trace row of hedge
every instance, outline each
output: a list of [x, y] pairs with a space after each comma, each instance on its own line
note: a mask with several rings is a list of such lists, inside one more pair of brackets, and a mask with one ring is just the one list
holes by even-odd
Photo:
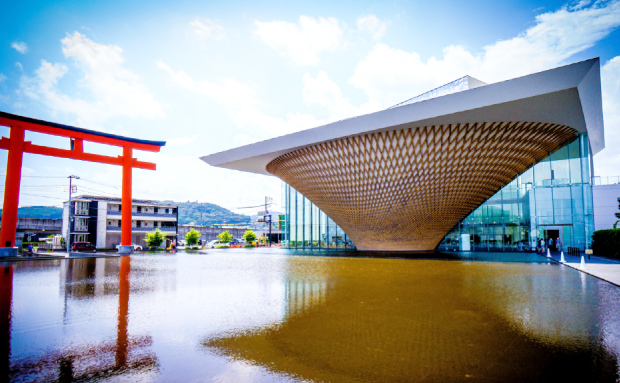
[[593, 241], [592, 246], [593, 253], [597, 255], [604, 256], [612, 258], [620, 259], [620, 229], [611, 229], [607, 230], [601, 230], [595, 231], [592, 237]]

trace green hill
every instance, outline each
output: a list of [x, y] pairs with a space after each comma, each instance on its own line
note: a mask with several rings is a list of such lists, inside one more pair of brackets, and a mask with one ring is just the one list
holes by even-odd
[[[18, 217], [27, 218], [34, 218], [57, 219], [62, 219], [62, 208], [53, 206], [29, 206], [18, 208]], [[2, 209], [0, 209], [0, 216], [2, 212]]]
[[[179, 208], [179, 223], [180, 225], [193, 223], [197, 225], [230, 224], [242, 224], [249, 223], [251, 219], [249, 216], [234, 213], [229, 210], [217, 205], [209, 203], [189, 202], [176, 202], [169, 200], [159, 202], [166, 204], [177, 205]], [[25, 218], [37, 218], [62, 219], [62, 208], [51, 206], [28, 206], [18, 208], [18, 216]], [[0, 215], [2, 211], [0, 208]]]
[[249, 223], [251, 220], [250, 216], [243, 215], [234, 213], [229, 210], [217, 205], [209, 203], [191, 202], [177, 202], [169, 200], [164, 201], [160, 201], [161, 203], [175, 205], [179, 206], [179, 223], [180, 225], [193, 223], [197, 225], [230, 224], [242, 224]]

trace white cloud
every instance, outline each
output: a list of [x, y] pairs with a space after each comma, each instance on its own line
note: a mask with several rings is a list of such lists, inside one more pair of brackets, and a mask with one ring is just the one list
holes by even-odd
[[7, 79], [7, 76], [2, 73], [0, 73], [0, 83], [1, 83]]
[[212, 38], [216, 40], [222, 40], [225, 36], [225, 32], [223, 27], [215, 22], [208, 19], [204, 19], [203, 21], [197, 20], [190, 22], [190, 26], [193, 32], [199, 39], [203, 39]]
[[289, 113], [284, 117], [276, 117], [268, 115], [259, 110], [258, 98], [254, 87], [242, 83], [234, 79], [224, 79], [218, 84], [203, 80], [196, 80], [183, 71], [175, 71], [167, 64], [159, 59], [157, 66], [168, 74], [175, 84], [182, 88], [204, 96], [226, 107], [240, 132], [234, 140], [247, 143], [270, 138], [320, 125], [323, 123], [311, 115], [299, 113]]
[[415, 52], [408, 52], [382, 44], [376, 44], [372, 50], [358, 65], [349, 81], [354, 87], [361, 89], [367, 94], [370, 103], [378, 109], [387, 107], [468, 74], [487, 82], [495, 82], [551, 68], [563, 64], [569, 57], [592, 46], [620, 25], [620, 0], [611, 2], [598, 2], [588, 8], [583, 7], [574, 10], [564, 7], [557, 11], [546, 13], [536, 16], [536, 24], [517, 37], [497, 42], [484, 48], [482, 54], [476, 55], [461, 46], [449, 46], [444, 48], [442, 57], [434, 57], [424, 60]]
[[488, 75], [489, 81], [495, 81], [546, 69], [560, 64], [575, 54], [591, 47], [620, 25], [620, 0], [608, 2], [599, 1], [587, 9], [584, 4], [575, 10], [564, 7], [554, 12], [549, 12], [536, 16], [536, 25], [530, 28], [520, 36], [485, 47], [483, 67], [479, 74]]
[[112, 116], [145, 117], [150, 118], [163, 116], [162, 106], [154, 98], [147, 87], [143, 85], [139, 76], [123, 67], [125, 61], [121, 48], [115, 45], [105, 45], [96, 43], [77, 32], [61, 40], [63, 53], [66, 58], [72, 59], [74, 64], [83, 74], [77, 85], [86, 90], [92, 97], [88, 99], [72, 97], [61, 92], [58, 88], [58, 82], [69, 70], [66, 65], [58, 63], [52, 64], [43, 59], [34, 77], [23, 76], [21, 84], [22, 91], [31, 98], [39, 101], [56, 113], [67, 113], [75, 116], [79, 124], [86, 125], [96, 124]]
[[385, 35], [386, 27], [386, 23], [379, 20], [376, 16], [371, 14], [358, 18], [357, 23], [357, 28], [361, 31], [369, 32], [374, 40], [378, 40]]
[[11, 47], [15, 49], [17, 51], [22, 54], [24, 54], [27, 52], [28, 48], [26, 43], [24, 42], [18, 42], [16, 41], [11, 43]]
[[195, 135], [191, 137], [175, 137], [166, 141], [166, 145], [169, 146], [185, 146], [189, 145], [198, 139], [198, 135]]
[[259, 37], [262, 42], [292, 59], [297, 64], [302, 66], [307, 65], [317, 65], [319, 62], [319, 55], [326, 51], [334, 51], [344, 46], [343, 35], [343, 25], [335, 18], [320, 18], [316, 19], [308, 16], [300, 16], [299, 23], [291, 23], [283, 21], [263, 22], [255, 21], [255, 27], [254, 34]]
[[373, 111], [370, 104], [365, 104], [358, 107], [353, 106], [342, 94], [340, 87], [333, 81], [329, 77], [324, 71], [320, 71], [314, 79], [310, 74], [304, 74], [303, 79], [304, 86], [303, 93], [303, 98], [305, 103], [309, 105], [318, 105], [327, 109], [329, 113], [329, 121], [331, 122], [355, 116]]
[[218, 84], [207, 81], [196, 81], [183, 71], [175, 71], [167, 64], [161, 60], [156, 61], [156, 66], [170, 75], [172, 79], [179, 87], [197, 92], [217, 101], [219, 103], [230, 108], [235, 109], [250, 107], [254, 107], [258, 102], [254, 88], [230, 78], [225, 78]]
[[601, 69], [602, 94], [603, 102], [603, 111], [605, 131], [605, 149], [595, 156], [595, 175], [604, 177], [607, 176], [620, 176], [620, 151], [616, 148], [620, 147], [620, 56], [617, 56], [603, 65]]

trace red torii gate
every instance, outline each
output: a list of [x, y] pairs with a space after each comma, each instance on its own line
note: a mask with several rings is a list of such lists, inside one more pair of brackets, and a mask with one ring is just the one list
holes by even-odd
[[[10, 138], [0, 137], [0, 149], [8, 150], [8, 155], [0, 238], [0, 248], [13, 248], [16, 234], [23, 153], [29, 153], [115, 165], [123, 167], [121, 211], [121, 246], [131, 246], [132, 222], [132, 169], [137, 168], [151, 170], [156, 170], [156, 164], [142, 161], [132, 158], [133, 150], [159, 152], [166, 142], [141, 140], [49, 122], [7, 113], [0, 111], [0, 125], [10, 127]], [[47, 147], [33, 144], [25, 139], [25, 131], [29, 131], [70, 138], [72, 146], [70, 150]], [[123, 155], [115, 157], [84, 152], [84, 141], [123, 147]]]

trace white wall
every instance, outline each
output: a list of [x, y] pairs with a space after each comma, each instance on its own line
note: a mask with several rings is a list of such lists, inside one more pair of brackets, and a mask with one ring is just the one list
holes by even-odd
[[97, 221], [97, 225], [96, 242], [95, 246], [98, 248], [105, 248], [106, 242], [107, 222], [106, 217], [107, 219], [107, 201], [98, 200]]
[[67, 202], [63, 203], [63, 213], [62, 218], [63, 216], [61, 236], [65, 238], [66, 240], [68, 225], [68, 217], [69, 213], [68, 204]]
[[613, 184], [611, 185], [603, 185], [593, 186], [593, 198], [594, 218], [595, 230], [611, 229], [618, 219], [615, 215], [615, 213], [620, 212], [618, 205], [618, 199], [620, 196], [620, 184]]

